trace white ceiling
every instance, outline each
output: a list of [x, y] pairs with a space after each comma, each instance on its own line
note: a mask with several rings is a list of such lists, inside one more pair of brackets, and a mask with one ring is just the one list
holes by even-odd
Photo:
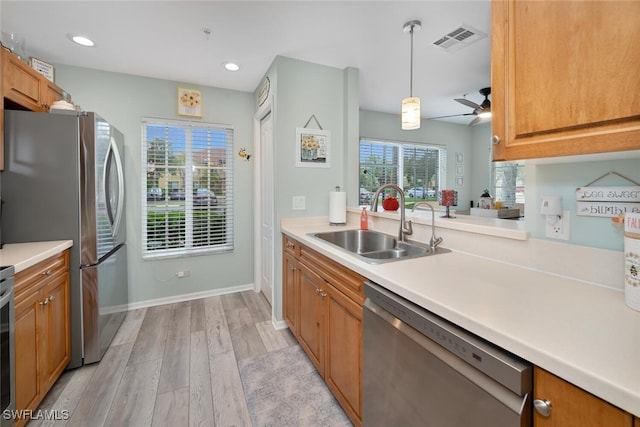
[[[253, 92], [276, 56], [280, 55], [339, 68], [354, 67], [359, 69], [361, 109], [399, 114], [401, 99], [409, 95], [410, 36], [402, 30], [405, 22], [414, 18], [422, 21], [422, 29], [414, 33], [414, 78], [413, 95], [421, 97], [423, 118], [468, 113], [471, 109], [452, 100], [468, 94], [467, 98], [479, 104], [484, 100], [477, 90], [490, 85], [490, 0], [460, 1], [239, 1], [52, 1], [3, 0], [0, 4], [2, 31], [17, 33], [25, 37], [25, 50], [28, 55], [56, 64], [65, 64], [189, 83]], [[446, 52], [431, 43], [464, 23], [486, 33], [486, 38], [453, 53]], [[96, 42], [95, 48], [86, 48], [70, 43], [68, 33], [86, 34]], [[238, 62], [242, 70], [232, 73], [222, 67], [224, 61]], [[474, 117], [453, 118], [457, 123], [469, 123]], [[205, 37], [203, 28], [211, 29], [210, 38]]]

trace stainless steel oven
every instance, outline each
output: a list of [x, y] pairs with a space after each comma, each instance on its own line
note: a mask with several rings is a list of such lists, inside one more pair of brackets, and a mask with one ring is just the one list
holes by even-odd
[[13, 421], [12, 411], [15, 410], [15, 353], [14, 322], [15, 318], [14, 309], [14, 281], [13, 277], [14, 271], [14, 267], [0, 267], [0, 411], [0, 425], [5, 426], [11, 426]]
[[532, 370], [531, 364], [406, 300], [376, 284], [365, 283], [365, 295], [363, 353], [363, 426], [476, 427], [531, 427], [531, 404]]

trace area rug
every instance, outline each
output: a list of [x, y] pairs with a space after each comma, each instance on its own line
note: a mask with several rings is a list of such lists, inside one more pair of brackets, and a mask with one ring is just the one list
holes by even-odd
[[316, 426], [347, 427], [352, 425], [299, 345], [295, 345], [252, 358], [239, 361], [240, 375], [247, 400], [249, 413], [254, 427], [273, 426]]

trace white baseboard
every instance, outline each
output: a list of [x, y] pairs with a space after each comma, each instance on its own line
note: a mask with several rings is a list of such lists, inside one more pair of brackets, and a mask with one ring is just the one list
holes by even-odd
[[167, 297], [131, 303], [127, 305], [128, 310], [132, 310], [136, 309], [180, 302], [228, 294], [250, 290], [254, 290], [254, 286], [251, 282], [251, 284], [242, 285], [205, 291]]
[[272, 324], [275, 330], [280, 330], [288, 328], [288, 326], [284, 320], [278, 320], [274, 317], [272, 317]]

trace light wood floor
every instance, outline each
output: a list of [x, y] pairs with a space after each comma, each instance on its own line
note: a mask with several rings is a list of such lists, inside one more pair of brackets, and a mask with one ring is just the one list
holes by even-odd
[[239, 293], [130, 311], [101, 362], [65, 372], [41, 404], [39, 409], [68, 411], [69, 419], [61, 421], [32, 420], [27, 426], [34, 427], [43, 425], [92, 427], [109, 426], [247, 426], [251, 424], [236, 361], [296, 344], [288, 330], [277, 331], [272, 327], [270, 309], [264, 297], [252, 291]]

